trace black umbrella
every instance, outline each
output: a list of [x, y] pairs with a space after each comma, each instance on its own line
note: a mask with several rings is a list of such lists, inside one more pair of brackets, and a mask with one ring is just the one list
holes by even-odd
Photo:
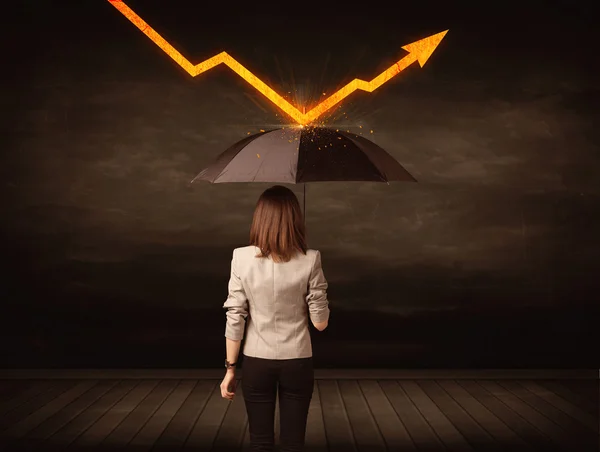
[[327, 128], [304, 126], [297, 126], [288, 128], [270, 130], [249, 136], [233, 145], [217, 157], [213, 164], [199, 173], [190, 183], [201, 180], [213, 183], [256, 182], [286, 183], [291, 184], [304, 183], [303, 201], [306, 212], [306, 183], [324, 181], [370, 181], [381, 182], [400, 181], [417, 182], [415, 178], [384, 150], [373, 142], [359, 135]]

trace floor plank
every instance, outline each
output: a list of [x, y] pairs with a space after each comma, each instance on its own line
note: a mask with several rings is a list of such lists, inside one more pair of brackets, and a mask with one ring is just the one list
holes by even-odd
[[307, 426], [305, 440], [306, 449], [312, 452], [328, 452], [326, 435], [324, 425], [319, 389], [317, 382], [315, 382], [307, 420]]
[[435, 380], [417, 380], [416, 382], [427, 395], [443, 413], [446, 418], [452, 423], [465, 439], [477, 450], [501, 451], [501, 447], [498, 442], [469, 415], [462, 406], [455, 401]]
[[176, 388], [170, 393], [164, 402], [154, 413], [148, 421], [132, 440], [129, 445], [137, 452], [150, 451], [158, 439], [172, 420], [177, 412], [185, 401], [189, 396], [196, 384], [195, 380], [185, 380], [178, 383]]
[[428, 452], [437, 452], [446, 451], [445, 447], [432, 427], [420, 411], [397, 381], [381, 380], [379, 384], [390, 403], [419, 451], [424, 449]]
[[409, 433], [395, 411], [379, 384], [376, 380], [361, 380], [359, 383], [360, 389], [365, 400], [383, 438], [387, 451], [412, 451], [416, 452], [416, 448], [411, 438]]
[[591, 430], [586, 428], [575, 420], [540, 397], [525, 388], [517, 381], [500, 381], [498, 383], [524, 402], [547, 418], [554, 422], [556, 426], [562, 429], [566, 432], [566, 436], [565, 441], [572, 444], [575, 440], [580, 444], [584, 445], [581, 450], [592, 450], [592, 446], [597, 445], [597, 435]]
[[518, 381], [525, 389], [534, 394], [568, 415], [598, 435], [599, 432], [598, 423], [598, 417], [587, 413], [575, 405], [555, 394], [555, 393], [531, 380]]
[[577, 393], [572, 391], [567, 384], [559, 380], [538, 380], [537, 383], [542, 386], [550, 390], [560, 397], [572, 403], [595, 418], [597, 418], [599, 409], [597, 404], [594, 404], [593, 401], [588, 398], [584, 397]]
[[28, 389], [32, 386], [33, 382], [32, 380], [10, 379], [6, 379], [4, 380], [0, 379], [0, 403], [1, 403], [12, 398]]
[[431, 426], [448, 449], [452, 451], [470, 452], [475, 450], [467, 441], [457, 428], [451, 422], [440, 409], [422, 389], [415, 381], [399, 381], [400, 385]]
[[166, 451], [177, 450], [183, 446], [201, 413], [205, 410], [208, 402], [215, 389], [219, 383], [215, 380], [203, 380], [196, 381], [193, 389], [173, 418], [162, 433], [156, 442], [152, 450], [155, 451]]
[[84, 380], [72, 386], [67, 390], [21, 420], [3, 432], [2, 436], [11, 439], [23, 438], [29, 432], [38, 426], [53, 415], [57, 413], [97, 384], [98, 380]]
[[463, 380], [456, 382], [491, 412], [500, 419], [520, 437], [524, 439], [534, 450], [553, 452], [560, 450], [558, 446], [550, 440], [550, 438], [542, 433], [530, 423], [475, 381], [471, 380]]
[[542, 432], [558, 445], [565, 450], [569, 450], [572, 445], [566, 431], [551, 421], [517, 397], [495, 381], [481, 380], [477, 382], [488, 391]]
[[76, 380], [73, 381], [65, 380], [63, 381], [55, 381], [50, 387], [11, 410], [0, 418], [0, 431], [4, 432], [6, 430], [11, 426], [19, 422], [68, 390], [80, 382]]
[[213, 444], [218, 431], [228, 408], [231, 402], [221, 396], [220, 386], [216, 384], [204, 409], [198, 418], [184, 445], [184, 449], [191, 450], [210, 450]]
[[598, 400], [600, 396], [599, 380], [561, 380], [561, 383], [565, 384], [572, 391], [578, 394], [582, 397], [591, 401], [594, 405], [598, 405]]
[[236, 393], [234, 400], [230, 403], [216, 438], [211, 452], [227, 452], [237, 450], [241, 447], [247, 421], [247, 416], [245, 404], [243, 396], [243, 390], [239, 381], [238, 383]]
[[[529, 379], [425, 379], [316, 379], [308, 415], [305, 448], [307, 452], [351, 451], [360, 452], [406, 451], [419, 452], [508, 450], [518, 452], [557, 451], [597, 452], [598, 436], [598, 408], [592, 381], [537, 380]], [[26, 452], [62, 450], [111, 451], [117, 448], [139, 452], [182, 450], [219, 452], [249, 450], [249, 428], [240, 378], [236, 397], [231, 403], [220, 396], [219, 380], [179, 378], [149, 379], [63, 379], [0, 382], [0, 393], [4, 390], [4, 398], [0, 398], [0, 449]]]
[[26, 403], [35, 397], [47, 391], [48, 391], [58, 383], [57, 381], [47, 380], [37, 380], [39, 381], [34, 381], [24, 390], [8, 397], [0, 403], [0, 420], [11, 411]]
[[103, 448], [113, 449], [122, 447], [128, 444], [158, 409], [161, 405], [172, 392], [178, 384], [178, 380], [162, 380], [155, 386], [152, 389], [105, 438], [101, 443]]
[[32, 450], [36, 444], [47, 439], [58, 431], [78, 416], [115, 386], [119, 382], [116, 380], [105, 380], [99, 382], [92, 388], [80, 397], [44, 421], [34, 429], [28, 433], [27, 438]]
[[330, 452], [334, 452], [338, 451], [345, 452], [357, 451], [357, 449], [352, 429], [339, 388], [337, 380], [319, 380], [318, 384], [326, 435]]
[[100, 445], [110, 434], [145, 398], [158, 384], [159, 380], [143, 380], [114, 405], [109, 408], [109, 409], [72, 443], [79, 448], [89, 448]]
[[370, 452], [385, 452], [386, 446], [378, 426], [356, 380], [340, 380], [338, 383], [347, 414], [354, 433], [354, 437], [358, 450]]
[[510, 450], [526, 452], [536, 450], [519, 436], [505, 423], [489, 409], [455, 381], [453, 380], [440, 380], [437, 384], [459, 405], [487, 432], [494, 438], [502, 450], [509, 446]]
[[94, 425], [95, 422], [103, 416], [116, 404], [124, 397], [132, 391], [140, 382], [136, 380], [121, 381], [82, 412], [65, 425], [45, 439], [44, 444], [48, 449], [58, 449], [69, 446], [82, 434]]
[[13, 393], [13, 388], [16, 388], [16, 383], [20, 380], [10, 379], [3, 379], [5, 380], [0, 380], [0, 401], [2, 400], [5, 394], [9, 393]]

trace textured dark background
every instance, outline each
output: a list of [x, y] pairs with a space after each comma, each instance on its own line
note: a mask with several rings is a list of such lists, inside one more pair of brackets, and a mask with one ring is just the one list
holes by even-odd
[[[450, 30], [424, 68], [414, 65], [373, 93], [355, 92], [327, 119], [329, 125], [367, 134], [403, 164], [420, 184], [322, 183], [307, 186], [309, 246], [321, 250], [330, 289], [332, 315], [329, 330], [312, 335], [318, 367], [597, 367], [597, 332], [600, 247], [600, 158], [597, 109], [599, 94], [591, 7], [582, 2], [494, 2], [476, 7], [455, 2], [391, 3], [387, 9], [367, 1], [359, 10], [337, 3], [221, 3], [201, 8], [205, 2], [130, 0], [127, 4], [194, 63], [225, 50], [277, 90], [303, 102], [314, 101], [356, 77], [369, 79], [404, 55], [401, 46], [446, 29]], [[67, 1], [29, 1], [3, 8], [4, 39], [0, 171], [1, 226], [4, 267], [1, 284], [0, 349], [5, 367], [219, 367], [224, 356], [224, 303], [232, 249], [246, 244], [254, 202], [268, 184], [186, 185], [212, 158], [248, 133], [285, 123], [279, 111], [225, 66], [193, 78], [188, 75], [105, 0]]]

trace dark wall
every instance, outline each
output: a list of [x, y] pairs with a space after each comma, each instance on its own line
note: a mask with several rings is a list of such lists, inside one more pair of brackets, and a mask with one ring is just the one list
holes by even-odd
[[[278, 91], [298, 101], [312, 101], [357, 77], [368, 80], [404, 55], [401, 46], [446, 29], [450, 30], [423, 69], [414, 65], [373, 93], [356, 92], [326, 118], [329, 125], [365, 134], [395, 157], [419, 180], [419, 184], [319, 183], [307, 187], [307, 222], [310, 247], [320, 249], [330, 286], [331, 324], [326, 332], [313, 334], [315, 357], [320, 367], [598, 367], [597, 358], [587, 350], [597, 342], [600, 203], [597, 58], [593, 58], [591, 12], [564, 2], [529, 2], [527, 9], [509, 5], [477, 9], [452, 3], [357, 12], [327, 4], [287, 7], [213, 5], [200, 8], [191, 2], [128, 1], [128, 5], [194, 63], [225, 50]], [[224, 303], [232, 249], [246, 244], [254, 202], [268, 184], [198, 185], [192, 188], [186, 184], [222, 151], [249, 132], [286, 123], [282, 113], [227, 68], [219, 67], [192, 79], [105, 0], [85, 2], [22, 2], [5, 16], [11, 37], [3, 70], [1, 175], [3, 274], [0, 354], [6, 367], [220, 367], [224, 354]]]

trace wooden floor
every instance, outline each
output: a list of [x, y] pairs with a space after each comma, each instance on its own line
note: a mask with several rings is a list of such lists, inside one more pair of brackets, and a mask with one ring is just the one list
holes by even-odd
[[[485, 379], [317, 379], [315, 384], [306, 433], [306, 451], [557, 451], [598, 451], [598, 380], [543, 380]], [[103, 450], [168, 451], [175, 450], [220, 451], [249, 450], [248, 426], [241, 385], [233, 402], [221, 399], [217, 379], [63, 379], [0, 379], [0, 450]]]

